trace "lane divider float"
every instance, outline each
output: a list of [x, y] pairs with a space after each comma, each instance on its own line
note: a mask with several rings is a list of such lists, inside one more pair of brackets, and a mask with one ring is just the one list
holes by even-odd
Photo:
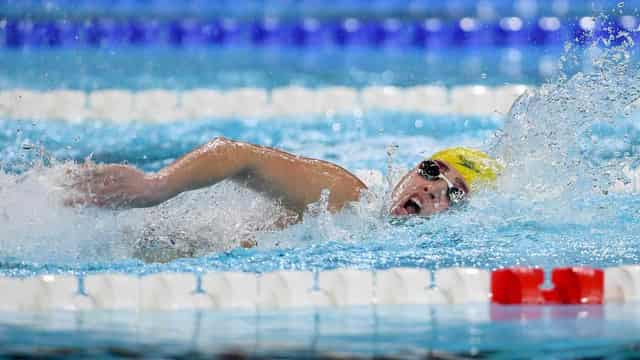
[[377, 110], [437, 114], [448, 114], [474, 116], [504, 116], [515, 99], [529, 89], [526, 85], [511, 85], [492, 87], [477, 85], [456, 86], [450, 89], [432, 84], [411, 87], [371, 86], [359, 89], [337, 86], [318, 88], [308, 88], [297, 86], [289, 86], [267, 90], [259, 88], [239, 88], [227, 90], [206, 89], [206, 88], [181, 91], [158, 89], [135, 91], [120, 89], [107, 89], [88, 92], [65, 89], [46, 91], [37, 91], [26, 89], [13, 89], [0, 91], [0, 119], [41, 120], [61, 120], [75, 123], [92, 120], [99, 120], [120, 123], [135, 121], [155, 123], [163, 123], [175, 121], [220, 118], [249, 118], [256, 119], [281, 118], [298, 118], [308, 116], [362, 115], [364, 111]]
[[631, 303], [640, 301], [640, 264], [603, 269], [580, 267], [555, 268], [551, 273], [552, 288], [544, 288], [544, 271], [539, 268], [505, 268], [492, 271], [470, 268], [450, 268], [431, 271], [419, 268], [396, 268], [374, 271], [350, 269], [339, 269], [315, 272], [307, 271], [278, 271], [260, 274], [240, 272], [174, 273], [157, 273], [143, 276], [115, 273], [95, 274], [79, 277], [72, 275], [43, 275], [24, 278], [0, 277], [0, 311], [36, 311], [104, 309], [114, 310], [237, 309], [249, 310], [334, 307], [368, 305], [482, 305], [501, 306], [524, 305], [530, 306], [563, 305], [576, 306]]
[[544, 281], [544, 271], [539, 268], [511, 268], [496, 270], [491, 273], [491, 291], [493, 303], [511, 305], [517, 304], [524, 305], [559, 304], [573, 305], [582, 304], [602, 304], [604, 297], [604, 270], [580, 267], [568, 267], [552, 269], [551, 280], [554, 286], [547, 289], [541, 288]]
[[225, 18], [143, 19], [131, 18], [53, 19], [36, 20], [20, 17], [10, 17], [0, 22], [0, 46], [11, 49], [38, 47], [52, 48], [67, 47], [168, 46], [270, 46], [308, 48], [343, 47], [404, 47], [423, 48], [513, 46], [551, 46], [560, 47], [567, 41], [582, 44], [590, 42], [597, 38], [612, 38], [617, 42], [626, 36], [635, 37], [639, 21], [637, 17], [626, 15], [604, 20], [594, 17], [578, 17], [570, 19], [554, 17], [525, 18], [514, 16], [489, 21], [474, 17], [463, 17], [451, 20], [431, 17], [413, 20], [390, 17], [379, 19], [372, 18], [344, 17], [338, 19], [261, 17], [257, 19]]

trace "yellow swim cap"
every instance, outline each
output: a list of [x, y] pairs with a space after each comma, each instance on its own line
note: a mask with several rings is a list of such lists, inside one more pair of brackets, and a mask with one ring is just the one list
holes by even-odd
[[485, 153], [481, 151], [462, 147], [455, 147], [440, 151], [432, 155], [431, 159], [436, 160], [440, 160], [445, 162], [457, 170], [462, 176], [468, 186], [472, 189], [482, 184], [488, 184], [494, 182], [502, 167], [496, 160], [491, 158]]

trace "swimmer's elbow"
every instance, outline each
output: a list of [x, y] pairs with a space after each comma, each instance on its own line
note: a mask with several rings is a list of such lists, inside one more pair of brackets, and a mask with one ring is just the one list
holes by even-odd
[[223, 136], [217, 136], [211, 140], [205, 145], [206, 147], [211, 149], [215, 149], [221, 146], [226, 146], [231, 145], [237, 143], [237, 142], [231, 139], [229, 139]]

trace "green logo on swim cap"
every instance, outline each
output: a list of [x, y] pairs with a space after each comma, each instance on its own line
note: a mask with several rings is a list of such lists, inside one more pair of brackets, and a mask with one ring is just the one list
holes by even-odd
[[476, 163], [467, 159], [463, 156], [462, 155], [458, 155], [460, 165], [465, 167], [477, 173], [480, 173], [480, 170], [477, 168]]

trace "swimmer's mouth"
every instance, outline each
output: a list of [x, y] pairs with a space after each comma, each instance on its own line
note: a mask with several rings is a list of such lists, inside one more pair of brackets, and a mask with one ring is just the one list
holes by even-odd
[[419, 214], [422, 208], [422, 205], [419, 199], [415, 197], [411, 197], [413, 198], [408, 199], [403, 206], [403, 207], [407, 212], [409, 214]]

